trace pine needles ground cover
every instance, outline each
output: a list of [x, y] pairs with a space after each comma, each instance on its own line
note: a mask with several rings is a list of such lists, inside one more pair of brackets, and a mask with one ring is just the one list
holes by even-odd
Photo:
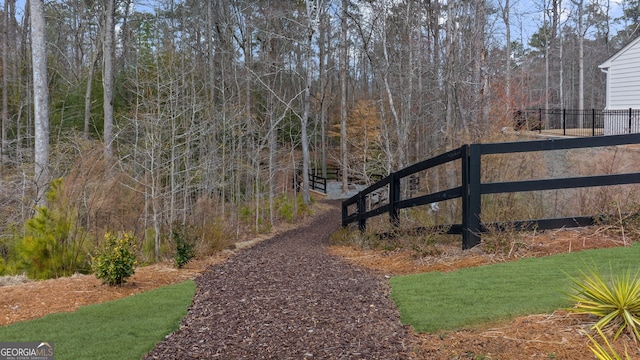
[[151, 349], [168, 334], [177, 329], [181, 320], [185, 316], [195, 292], [195, 282], [187, 281], [179, 284], [167, 286], [114, 301], [82, 307], [75, 312], [54, 314], [35, 320], [0, 327], [0, 342], [54, 342], [55, 360], [74, 359], [139, 359]]
[[463, 269], [448, 273], [436, 272], [394, 277], [390, 282], [392, 290], [391, 296], [399, 308], [402, 322], [411, 325], [417, 332], [435, 332], [439, 330], [453, 330], [528, 314], [545, 313], [573, 305], [567, 295], [572, 287], [571, 277], [579, 279], [583, 273], [597, 268], [603, 275], [630, 270], [634, 272], [639, 268], [640, 244], [635, 243], [632, 247], [620, 247], [609, 249], [588, 250], [537, 258], [527, 258], [516, 261]]

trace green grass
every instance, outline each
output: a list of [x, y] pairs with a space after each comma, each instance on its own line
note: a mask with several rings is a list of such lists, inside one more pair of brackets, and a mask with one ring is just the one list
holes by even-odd
[[[83, 307], [74, 312], [54, 314], [35, 320], [0, 327], [0, 342], [54, 342], [55, 360], [72, 359], [139, 359], [150, 350], [169, 333], [177, 329], [181, 320], [185, 315], [195, 292], [195, 284], [192, 280], [182, 283], [164, 287], [118, 300], [100, 304]], [[37, 294], [44, 297], [48, 294]]]
[[569, 277], [581, 278], [581, 270], [599, 269], [605, 275], [611, 272], [621, 272], [630, 269], [637, 269], [640, 252], [640, 245], [636, 243], [633, 247], [593, 250], [536, 258], [521, 259], [517, 261], [464, 269], [449, 273], [433, 272], [391, 278], [392, 291], [391, 296], [399, 308], [402, 322], [411, 325], [417, 332], [435, 332], [439, 330], [453, 330], [528, 314], [545, 313], [572, 305], [567, 295], [573, 285]]

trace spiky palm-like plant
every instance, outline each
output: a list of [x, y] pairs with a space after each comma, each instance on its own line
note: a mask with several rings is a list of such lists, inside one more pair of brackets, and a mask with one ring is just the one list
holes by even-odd
[[617, 328], [614, 338], [615, 341], [626, 328], [634, 336], [636, 340], [640, 339], [640, 271], [632, 275], [631, 269], [625, 272], [612, 275], [608, 282], [598, 271], [592, 271], [588, 274], [583, 273], [584, 279], [580, 280], [572, 279], [575, 286], [576, 293], [568, 296], [577, 304], [568, 310], [573, 312], [590, 314], [600, 318], [592, 328], [596, 329]]
[[601, 340], [601, 342], [597, 340], [592, 336], [588, 333], [586, 334], [590, 341], [589, 348], [598, 360], [630, 360], [632, 359], [625, 347], [625, 357], [623, 358], [618, 354], [604, 334], [600, 328], [596, 327], [597, 332]]

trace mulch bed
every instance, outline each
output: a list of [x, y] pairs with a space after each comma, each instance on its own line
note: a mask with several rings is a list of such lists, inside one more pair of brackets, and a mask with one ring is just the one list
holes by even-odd
[[407, 329], [401, 325], [397, 309], [389, 297], [389, 289], [385, 276], [350, 264], [327, 253], [328, 237], [340, 224], [340, 213], [335, 202], [336, 209], [315, 217], [310, 225], [286, 232], [240, 253], [223, 264], [215, 265], [196, 280], [197, 288], [193, 302], [179, 329], [170, 335], [147, 355], [146, 359], [268, 359], [408, 359], [411, 346]]

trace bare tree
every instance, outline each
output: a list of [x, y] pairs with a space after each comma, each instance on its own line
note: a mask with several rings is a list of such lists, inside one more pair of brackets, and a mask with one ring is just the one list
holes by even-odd
[[[579, 73], [578, 106], [579, 111], [584, 109], [584, 40], [586, 33], [584, 22], [584, 0], [578, 0], [580, 1], [571, 0], [577, 7], [578, 34], [579, 48], [579, 56], [578, 60], [579, 64]], [[583, 117], [579, 117], [579, 127], [582, 128]]]
[[35, 144], [34, 148], [36, 195], [36, 203], [39, 205], [46, 205], [46, 199], [45, 195], [50, 181], [48, 168], [49, 164], [49, 94], [47, 72], [46, 26], [44, 12], [44, 4], [43, 0], [30, 0], [31, 32], [32, 64], [34, 103]]
[[511, 35], [511, 24], [510, 19], [511, 11], [510, 0], [504, 0], [504, 3], [498, 0], [498, 4], [500, 8], [500, 16], [503, 21], [505, 28], [505, 95], [508, 102], [507, 114], [511, 111], [510, 107], [511, 95]]
[[310, 203], [309, 183], [310, 161], [308, 129], [308, 122], [310, 114], [311, 102], [310, 88], [313, 81], [313, 70], [312, 66], [313, 46], [313, 38], [318, 29], [319, 19], [324, 0], [306, 0], [307, 29], [305, 49], [306, 54], [305, 59], [306, 70], [304, 96], [304, 108], [301, 120], [301, 139], [303, 162], [303, 187], [302, 191], [303, 197], [303, 201], [306, 205]]
[[341, 158], [342, 188], [342, 192], [345, 193], [348, 191], [348, 174], [349, 168], [347, 146], [347, 67], [348, 57], [347, 28], [347, 21], [349, 0], [342, 0], [341, 31], [341, 49], [340, 72], [340, 85], [341, 89], [340, 112], [340, 150]]
[[114, 34], [115, 30], [114, 16], [115, 12], [115, 0], [106, 0], [104, 12], [105, 12], [103, 47], [103, 74], [102, 78], [103, 88], [103, 98], [104, 126], [103, 133], [105, 148], [105, 153], [109, 158], [113, 152], [113, 118], [114, 114], [113, 101], [114, 62], [114, 46], [115, 38]]
[[9, 79], [11, 67], [9, 63], [9, 34], [12, 22], [11, 15], [14, 12], [9, 10], [15, 7], [15, 0], [5, 0], [4, 5], [3, 27], [2, 42], [2, 88], [1, 133], [0, 156], [0, 180], [1, 180], [3, 172], [5, 158], [7, 154], [7, 128], [9, 120], [9, 104], [8, 100], [9, 94]]

